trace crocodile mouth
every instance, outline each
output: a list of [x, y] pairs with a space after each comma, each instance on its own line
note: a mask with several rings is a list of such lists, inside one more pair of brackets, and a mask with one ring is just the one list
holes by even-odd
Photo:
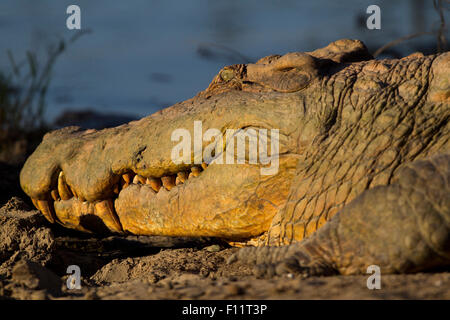
[[[63, 129], [51, 133], [44, 138], [43, 142], [28, 160], [21, 172], [21, 186], [30, 197], [35, 206], [52, 223], [57, 223], [68, 228], [90, 233], [103, 234], [115, 233], [154, 236], [215, 237], [224, 239], [243, 240], [254, 238], [267, 231], [276, 212], [286, 201], [291, 179], [294, 174], [298, 156], [291, 144], [291, 137], [281, 131], [280, 148], [272, 149], [272, 140], [268, 135], [255, 141], [259, 149], [261, 141], [267, 148], [262, 154], [258, 148], [258, 162], [250, 162], [250, 137], [245, 144], [244, 155], [240, 155], [237, 135], [231, 136], [229, 142], [225, 133], [223, 141], [203, 140], [201, 147], [204, 162], [197, 160], [194, 147], [189, 161], [177, 162], [172, 159], [175, 143], [169, 144], [163, 142], [171, 140], [171, 131], [153, 118], [145, 118], [139, 122], [103, 131]], [[266, 128], [258, 123], [249, 126], [248, 123], [225, 126], [221, 132], [233, 127], [234, 134], [251, 127], [257, 132]], [[264, 170], [276, 167], [276, 173], [266, 174]], [[204, 128], [215, 128], [215, 125], [205, 124]], [[229, 149], [231, 141], [235, 142], [233, 149]], [[211, 157], [204, 156], [207, 149]]]
[[[105, 187], [101, 195], [84, 194], [70, 180], [71, 171], [58, 170], [54, 173], [51, 185], [44, 194], [31, 198], [34, 204], [50, 222], [59, 224], [65, 227], [89, 233], [104, 234], [114, 233], [125, 234], [172, 236], [207, 236], [228, 239], [251, 239], [267, 231], [273, 217], [278, 209], [284, 202], [290, 185], [282, 182], [290, 178], [293, 174], [297, 157], [291, 154], [280, 155], [280, 170], [276, 175], [261, 176], [261, 166], [247, 163], [233, 164], [202, 163], [201, 165], [179, 165], [175, 167], [149, 170], [161, 175], [145, 175], [141, 170], [123, 169], [119, 172], [113, 173], [102, 183]], [[85, 179], [94, 183], [97, 178], [88, 174]]]
[[192, 179], [200, 176], [208, 167], [208, 163], [204, 162], [200, 165], [193, 165], [184, 167], [174, 174], [170, 174], [161, 176], [150, 176], [146, 177], [137, 173], [132, 170], [128, 172], [112, 177], [112, 181], [116, 181], [111, 187], [111, 192], [106, 193], [110, 196], [106, 199], [95, 201], [88, 201], [72, 186], [68, 184], [63, 171], [59, 171], [57, 182], [55, 186], [44, 200], [32, 198], [32, 201], [36, 208], [42, 212], [47, 219], [52, 223], [58, 223], [64, 226], [86, 232], [105, 233], [105, 232], [126, 233], [123, 227], [115, 207], [115, 203], [121, 193], [128, 188], [138, 191], [147, 195], [147, 198], [154, 198], [161, 194], [167, 193], [173, 190], [175, 194], [181, 186], [185, 184], [193, 184]]

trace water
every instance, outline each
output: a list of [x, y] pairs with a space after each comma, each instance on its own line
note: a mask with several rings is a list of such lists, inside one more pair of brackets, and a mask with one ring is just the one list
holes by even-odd
[[[394, 39], [415, 32], [437, 27], [438, 18], [431, 1], [419, 0], [376, 1], [370, 0], [333, 1], [323, 0], [308, 1], [234, 0], [221, 1], [195, 0], [186, 1], [156, 0], [114, 1], [110, 0], [79, 0], [75, 3], [81, 7], [82, 29], [91, 29], [93, 33], [83, 36], [60, 57], [54, 69], [46, 113], [48, 119], [52, 120], [65, 109], [83, 109], [90, 108], [101, 112], [134, 114], [140, 117], [150, 114], [164, 107], [193, 96], [199, 91], [207, 87], [214, 75], [225, 65], [255, 60], [269, 54], [312, 50], [340, 38], [359, 38], [374, 49]], [[66, 8], [75, 1], [53, 0], [1, 0], [0, 5], [0, 37], [2, 41], [0, 52], [0, 70], [8, 70], [9, 64], [5, 49], [11, 49], [15, 57], [24, 57], [25, 51], [29, 49], [44, 52], [45, 46], [62, 37], [69, 38], [74, 33], [66, 28]], [[382, 11], [382, 30], [368, 30], [365, 25], [366, 9], [370, 4], [378, 4]], [[404, 44], [399, 48], [402, 54], [412, 53], [421, 44], [434, 42], [433, 37], [423, 37]]]

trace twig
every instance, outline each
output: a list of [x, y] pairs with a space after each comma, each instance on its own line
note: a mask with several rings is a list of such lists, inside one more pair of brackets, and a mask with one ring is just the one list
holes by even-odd
[[373, 56], [376, 57], [380, 54], [387, 49], [400, 43], [404, 41], [408, 40], [425, 35], [431, 35], [435, 33], [433, 32], [419, 32], [421, 33], [417, 33], [405, 36], [394, 40], [388, 43], [376, 50]]
[[446, 29], [446, 25], [444, 15], [443, 13], [442, 0], [434, 0], [433, 3], [435, 10], [437, 11], [440, 18], [440, 26], [437, 33], [437, 52], [440, 53], [446, 50], [446, 39], [444, 33]]
[[242, 63], [248, 63], [252, 60], [251, 59], [243, 54], [236, 50], [221, 44], [214, 43], [210, 42], [203, 42], [198, 45], [200, 46], [210, 47], [214, 47], [224, 50], [222, 51], [227, 51], [233, 55], [236, 59], [242, 61]]
[[446, 51], [447, 41], [445, 36], [446, 26], [445, 19], [443, 11], [444, 10], [443, 6], [443, 2], [450, 3], [450, 0], [433, 0], [433, 5], [439, 16], [440, 20], [440, 26], [437, 32], [421, 32], [405, 36], [392, 41], [388, 43], [376, 50], [373, 56], [376, 57], [381, 54], [385, 50], [402, 42], [408, 40], [425, 35], [432, 35], [436, 34], [437, 38], [437, 54]]

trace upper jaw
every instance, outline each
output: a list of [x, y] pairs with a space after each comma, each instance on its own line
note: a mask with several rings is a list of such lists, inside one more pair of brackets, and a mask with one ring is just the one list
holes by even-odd
[[[122, 200], [140, 185], [148, 193], [155, 192], [154, 199], [158, 200], [161, 206], [165, 206], [164, 193], [177, 194], [181, 184], [185, 183], [191, 172], [191, 178], [199, 174], [207, 168], [206, 164], [175, 164], [171, 158], [172, 147], [175, 143], [171, 141], [171, 133], [178, 128], [185, 128], [193, 134], [194, 121], [202, 121], [204, 132], [209, 128], [216, 128], [223, 131], [229, 128], [239, 129], [250, 126], [269, 129], [276, 128], [280, 129], [280, 153], [296, 153], [295, 119], [291, 116], [303, 108], [283, 103], [283, 97], [250, 107], [238, 100], [230, 103], [230, 97], [224, 94], [222, 98], [215, 101], [206, 100], [197, 102], [200, 106], [188, 112], [184, 111], [190, 104], [189, 100], [147, 118], [115, 128], [98, 131], [92, 130], [82, 131], [76, 128], [65, 128], [46, 135], [42, 143], [26, 162], [21, 172], [21, 184], [23, 189], [34, 201], [39, 210], [43, 212], [49, 220], [75, 229], [98, 232], [104, 229], [115, 232], [125, 232], [142, 233], [132, 220], [137, 221], [139, 217], [129, 218], [117, 212], [117, 202], [123, 193]], [[285, 124], [278, 116], [274, 122], [268, 114], [269, 107], [280, 115], [292, 119]], [[102, 219], [103, 224], [95, 223], [93, 219], [86, 221], [86, 212]], [[224, 183], [216, 186], [227, 192], [230, 186]], [[130, 200], [122, 201], [121, 208], [129, 206]], [[238, 172], [244, 172], [248, 169], [238, 165]], [[259, 96], [250, 94], [250, 98], [260, 100]], [[194, 183], [190, 183], [191, 187], [189, 192], [194, 193]], [[137, 185], [125, 193], [122, 191], [133, 185]], [[259, 178], [253, 175], [255, 186]], [[217, 165], [217, 170], [224, 170], [223, 166]], [[160, 195], [157, 191], [165, 191]], [[209, 143], [205, 141], [203, 147]], [[294, 167], [291, 162], [290, 169]]]
[[[188, 100], [145, 118], [114, 128], [99, 131], [93, 130], [83, 131], [75, 127], [70, 127], [51, 132], [44, 137], [43, 141], [35, 151], [27, 160], [20, 174], [21, 187], [29, 197], [37, 199], [47, 199], [51, 190], [57, 189], [59, 172], [63, 171], [68, 185], [75, 189], [78, 196], [89, 201], [101, 200], [112, 196], [115, 184], [119, 183], [121, 175], [130, 172], [146, 177], [160, 178], [167, 175], [173, 175], [190, 169], [193, 165], [175, 164], [171, 158], [172, 147], [176, 144], [171, 138], [173, 131], [179, 128], [186, 128], [194, 137], [194, 121], [200, 121], [203, 125], [203, 133], [209, 128], [216, 128], [223, 132], [228, 128], [237, 129], [252, 126], [259, 128], [280, 129], [280, 152], [297, 152], [297, 147], [299, 119], [304, 118], [302, 99], [287, 99], [286, 94], [270, 95], [270, 99], [265, 99], [264, 95], [248, 93], [221, 94], [216, 100], [206, 99]], [[204, 140], [203, 147], [211, 142]]]

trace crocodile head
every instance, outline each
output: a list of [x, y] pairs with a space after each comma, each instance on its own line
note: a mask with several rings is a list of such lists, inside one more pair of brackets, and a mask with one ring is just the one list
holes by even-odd
[[[362, 42], [354, 40], [340, 40], [314, 52], [269, 56], [253, 64], [228, 66], [221, 70], [207, 89], [193, 98], [174, 105], [142, 119], [118, 127], [96, 131], [69, 127], [47, 134], [40, 145], [25, 163], [20, 176], [21, 186], [48, 220], [59, 223], [67, 227], [90, 232], [110, 231], [143, 235], [194, 236], [211, 236], [234, 240], [250, 239], [268, 231], [274, 217], [286, 201], [299, 158], [319, 139], [325, 139], [338, 116], [339, 101], [351, 91], [356, 81], [361, 90], [353, 92], [352, 98], [357, 100], [379, 84], [368, 78], [358, 77], [364, 68], [375, 73], [385, 71], [386, 65], [366, 62], [372, 58]], [[261, 157], [263, 146], [267, 147], [268, 157]], [[239, 153], [239, 142], [244, 141], [244, 153]], [[253, 153], [256, 142], [258, 153], [256, 160]]]

